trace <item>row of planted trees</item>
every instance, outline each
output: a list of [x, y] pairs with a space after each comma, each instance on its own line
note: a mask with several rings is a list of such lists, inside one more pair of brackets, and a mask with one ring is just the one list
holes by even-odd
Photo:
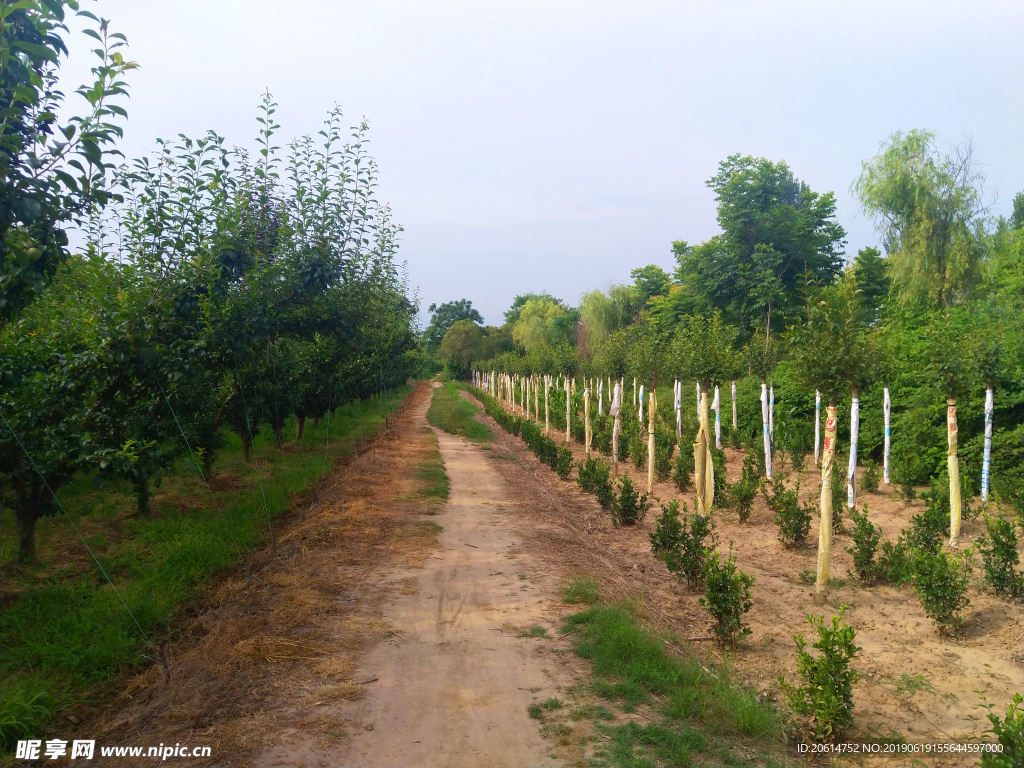
[[[14, 142], [5, 126], [6, 179], [19, 178], [23, 201], [5, 207], [2, 236], [4, 292], [0, 312], [0, 494], [17, 518], [20, 560], [35, 559], [35, 521], [59, 510], [59, 490], [79, 474], [92, 474], [100, 481], [121, 477], [133, 487], [140, 514], [148, 514], [151, 491], [182, 459], [195, 465], [207, 481], [227, 428], [237, 433], [248, 460], [263, 428], [281, 445], [286, 421], [293, 418], [300, 438], [308, 418], [317, 422], [343, 403], [401, 383], [415, 370], [415, 308], [397, 254], [399, 231], [386, 207], [375, 200], [377, 169], [367, 152], [367, 124], [345, 130], [340, 109], [331, 110], [317, 141], [307, 136], [294, 140], [283, 154], [276, 144], [275, 104], [267, 93], [259, 111], [258, 152], [254, 159], [216, 134], [159, 142], [153, 156], [114, 166], [116, 129], [110, 121], [124, 111], [111, 103], [125, 92], [119, 77], [131, 67], [116, 49], [124, 44], [102, 21], [94, 31], [101, 44], [97, 86], [88, 92], [93, 113], [60, 129], [63, 142], [45, 141], [54, 128], [52, 115], [40, 122], [38, 110], [51, 107], [44, 92], [22, 106], [24, 135]], [[6, 16], [5, 36], [35, 38], [57, 52], [36, 62], [46, 76], [25, 82], [43, 89], [61, 51], [59, 4], [31, 4]], [[84, 246], [72, 256], [64, 228], [77, 222], [85, 238]], [[49, 200], [42, 192], [55, 189], [63, 195]]]
[[[632, 453], [637, 466], [647, 465], [649, 492], [659, 467], [666, 468], [673, 441], [678, 448], [685, 434], [693, 436], [693, 470], [697, 511], [709, 510], [713, 506], [716, 480], [712, 441], [721, 449], [722, 389], [731, 392], [734, 432], [744, 405], [737, 403], [736, 378], [751, 377], [759, 384], [764, 473], [770, 480], [775, 442], [773, 373], [783, 357], [801, 385], [815, 392], [814, 457], [821, 474], [817, 593], [823, 601], [830, 567], [835, 463], [838, 446], [838, 401], [848, 395], [850, 419], [846, 479], [848, 508], [856, 505], [861, 391], [879, 381], [885, 394], [878, 415], [884, 422], [884, 480], [890, 482], [890, 397], [887, 379], [895, 362], [884, 330], [864, 323], [858, 313], [856, 285], [850, 277], [829, 286], [806, 285], [805, 315], [792, 323], [780, 340], [765, 330], [755, 334], [743, 348], [737, 346], [738, 331], [724, 323], [719, 315], [685, 318], [671, 334], [652, 323], [640, 323], [612, 333], [586, 365], [568, 348], [534, 350], [524, 357], [511, 352], [475, 365], [475, 383], [506, 402], [507, 406], [541, 418], [550, 431], [553, 411], [558, 424], [564, 412], [566, 443], [572, 439], [575, 414], [583, 413], [578, 436], [590, 453], [593, 434], [591, 418], [603, 419], [606, 390], [613, 424], [610, 454], [617, 463], [623, 419], [637, 436]], [[949, 545], [958, 546], [962, 506], [957, 445], [956, 397], [972, 387], [986, 387], [982, 499], [988, 496], [992, 421], [992, 387], [1002, 363], [998, 344], [986, 344], [985, 327], [976, 323], [972, 333], [966, 334], [965, 317], [955, 312], [942, 313], [925, 333], [921, 375], [929, 380], [937, 398], [945, 398], [947, 406], [947, 461], [950, 503]], [[691, 410], [683, 405], [684, 380], [696, 389], [696, 423], [687, 431]], [[658, 385], [673, 380], [673, 414], [657, 402]], [[627, 377], [632, 379], [632, 408], [627, 407]], [[794, 440], [790, 452], [800, 452], [810, 447]], [[664, 434], [664, 424], [675, 424], [674, 436]], [[823, 431], [819, 413], [822, 401], [825, 405]], [[715, 409], [714, 438], [709, 410]]]

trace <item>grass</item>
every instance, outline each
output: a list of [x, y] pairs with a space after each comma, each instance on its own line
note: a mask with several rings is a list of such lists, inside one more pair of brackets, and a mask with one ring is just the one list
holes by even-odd
[[662, 720], [643, 726], [632, 722], [621, 725], [598, 725], [598, 729], [610, 742], [594, 754], [600, 764], [637, 766], [658, 764], [689, 765], [700, 755], [700, 762], [746, 765], [738, 756], [737, 745], [761, 754], [759, 762], [771, 762], [771, 754], [777, 754], [783, 725], [779, 713], [758, 700], [756, 692], [732, 681], [727, 663], [713, 669], [694, 656], [677, 657], [666, 653], [664, 641], [640, 627], [628, 606], [597, 605], [567, 618], [562, 633], [574, 633], [574, 651], [594, 663], [591, 690], [602, 698], [619, 702], [623, 711], [633, 711], [638, 704], [649, 704], [657, 708]]
[[562, 596], [563, 602], [571, 604], [582, 604], [591, 605], [597, 602], [600, 596], [597, 583], [592, 577], [576, 575], [572, 577], [571, 581], [563, 590]]
[[175, 636], [178, 610], [220, 571], [240, 564], [243, 555], [266, 545], [268, 510], [272, 520], [303, 500], [299, 495], [316, 487], [335, 459], [353, 452], [358, 442], [372, 435], [412, 389], [405, 386], [371, 400], [351, 403], [336, 410], [330, 419], [279, 451], [270, 436], [262, 433], [255, 442], [263, 484], [261, 488], [254, 465], [244, 463], [240, 440], [231, 432], [214, 466], [216, 508], [193, 464], [185, 462], [161, 484], [152, 502], [154, 518], [140, 519], [134, 516], [134, 497], [128, 484], [112, 483], [98, 489], [91, 477], [80, 477], [57, 494], [135, 616], [126, 611], [63, 516], [42, 519], [37, 526], [38, 565], [27, 567], [16, 565], [17, 539], [12, 513], [5, 509], [0, 517], [0, 560], [3, 576], [3, 612], [0, 618], [0, 641], [3, 651], [0, 679], [0, 750], [8, 752], [18, 738], [40, 737], [55, 714], [77, 704], [96, 700], [107, 683], [153, 654], [152, 646]]
[[432, 458], [416, 465], [416, 477], [425, 484], [420, 493], [423, 498], [440, 502], [444, 502], [448, 500], [450, 489], [450, 482], [445, 470], [444, 462], [437, 446], [437, 439], [433, 432], [427, 430], [436, 450]]
[[450, 382], [434, 389], [432, 401], [427, 413], [427, 419], [430, 424], [451, 434], [463, 436], [472, 442], [483, 442], [493, 440], [493, 434], [487, 426], [475, 420], [474, 416], [481, 412], [473, 404], [459, 396], [459, 389], [455, 383]]

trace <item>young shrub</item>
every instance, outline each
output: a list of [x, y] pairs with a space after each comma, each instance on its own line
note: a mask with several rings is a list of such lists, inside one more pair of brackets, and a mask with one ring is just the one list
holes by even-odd
[[787, 548], [801, 546], [805, 541], [811, 525], [811, 509], [800, 505], [798, 496], [799, 492], [799, 483], [795, 489], [786, 490], [782, 478], [777, 477], [763, 482], [761, 488], [764, 497], [769, 507], [776, 514], [776, 523], [779, 529], [778, 539]]
[[723, 450], [711, 445], [710, 447], [716, 492], [727, 488], [726, 477], [726, 456]]
[[648, 448], [646, 438], [641, 437], [638, 430], [631, 430], [629, 439], [625, 441], [620, 440], [620, 444], [624, 442], [628, 444], [628, 453], [632, 458], [634, 466], [639, 470], [645, 469], [646, 465]]
[[836, 465], [833, 470], [831, 478], [832, 492], [832, 529], [834, 534], [840, 534], [845, 533], [845, 527], [843, 515], [847, 508], [847, 480], [845, 470], [847, 463], [844, 459], [840, 465], [837, 453]]
[[958, 613], [971, 602], [966, 594], [971, 574], [970, 556], [973, 550], [969, 549], [960, 555], [947, 554], [937, 547], [933, 550], [922, 550], [915, 553], [913, 559], [913, 584], [925, 612], [935, 623], [941, 636], [959, 629], [964, 618]]
[[755, 581], [754, 577], [737, 570], [734, 557], [730, 554], [729, 558], [723, 561], [717, 551], [709, 551], [703, 570], [703, 579], [706, 585], [705, 595], [698, 601], [711, 615], [715, 622], [713, 629], [717, 643], [723, 647], [734, 647], [737, 640], [751, 633], [749, 627], [744, 626], [742, 622], [743, 615], [752, 607], [750, 588]]
[[731, 501], [738, 514], [740, 522], [748, 522], [752, 511], [752, 505], [760, 485], [758, 469], [756, 465], [756, 460], [753, 455], [748, 454], [743, 463], [740, 480], [730, 486], [729, 493], [731, 497]]
[[978, 541], [978, 547], [982, 555], [986, 582], [995, 590], [996, 594], [1018, 599], [1024, 597], [1024, 575], [1017, 572], [1016, 568], [1020, 560], [1018, 541], [1014, 527], [1010, 522], [1002, 518], [985, 515], [986, 533]]
[[694, 459], [693, 452], [684, 448], [677, 454], [672, 471], [672, 481], [678, 491], [682, 493], [687, 491], [691, 486], [694, 469]]
[[592, 445], [594, 449], [606, 455], [611, 455], [612, 451], [612, 443], [613, 421], [612, 417], [606, 415], [593, 417], [593, 440]]
[[636, 525], [643, 521], [649, 507], [648, 497], [647, 493], [641, 495], [633, 486], [628, 476], [623, 476], [619, 484], [619, 496], [612, 508], [613, 522], [617, 525]]
[[674, 500], [667, 505], [661, 505], [662, 514], [658, 519], [655, 532], [650, 535], [653, 553], [665, 562], [668, 570], [681, 580], [685, 580], [690, 588], [700, 587], [703, 582], [705, 564], [715, 542], [714, 537], [715, 524], [711, 515], [689, 514], [685, 503], [683, 518], [679, 518], [679, 502]]
[[873, 493], [877, 493], [881, 479], [878, 464], [870, 459], [864, 459], [865, 470], [860, 481], [861, 488], [866, 492]]
[[855, 509], [849, 513], [854, 524], [852, 535], [854, 546], [845, 550], [853, 556], [854, 566], [848, 573], [866, 583], [871, 581], [875, 578], [878, 566], [874, 559], [878, 550], [882, 532], [880, 528], [869, 521], [867, 504], [861, 514]]
[[995, 737], [995, 743], [1001, 747], [1000, 751], [985, 751], [977, 765], [981, 768], [1018, 768], [1024, 764], [1024, 710], [1021, 706], [1024, 698], [1020, 693], [1015, 693], [1006, 708], [1005, 718], [1001, 718], [991, 711], [993, 705], [986, 705], [989, 710], [987, 718], [992, 724], [992, 728], [984, 732]]
[[659, 482], [667, 481], [670, 477], [672, 472], [672, 457], [675, 450], [675, 435], [656, 427], [655, 436], [655, 479]]
[[823, 615], [808, 615], [807, 619], [817, 631], [819, 637], [812, 647], [820, 651], [816, 658], [805, 651], [807, 641], [800, 633], [793, 636], [798, 649], [798, 672], [803, 681], [802, 685], [794, 686], [787, 683], [784, 676], [780, 675], [779, 684], [786, 693], [789, 705], [794, 714], [805, 720], [805, 727], [812, 732], [817, 743], [830, 743], [853, 724], [853, 710], [852, 687], [860, 678], [859, 673], [850, 667], [850, 663], [861, 648], [854, 644], [856, 630], [841, 620], [845, 610], [844, 605], [836, 616], [832, 616], [831, 627], [825, 625]]
[[[678, 500], [672, 500], [668, 505], [660, 504], [662, 513], [656, 521], [656, 527], [654, 532], [650, 534], [650, 538], [653, 554], [668, 563], [670, 553], [679, 552], [683, 530], [679, 517], [679, 504]], [[669, 570], [673, 570], [670, 565]]]
[[894, 543], [887, 540], [881, 542], [881, 553], [875, 570], [877, 578], [886, 583], [897, 586], [912, 581], [913, 577], [913, 565], [915, 551], [909, 542], [909, 534], [905, 530], [900, 532], [897, 541]]
[[563, 446], [557, 448], [557, 454], [554, 468], [556, 472], [561, 479], [568, 479], [573, 465], [573, 455], [569, 448]]
[[934, 506], [930, 505], [921, 513], [911, 517], [911, 527], [907, 538], [909, 545], [915, 549], [926, 551], [934, 550], [938, 546], [949, 536], [950, 517], [948, 507], [944, 512], [940, 504]]

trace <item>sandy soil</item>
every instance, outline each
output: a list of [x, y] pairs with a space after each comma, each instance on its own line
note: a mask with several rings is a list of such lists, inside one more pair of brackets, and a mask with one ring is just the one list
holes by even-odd
[[[832, 577], [846, 582], [829, 593], [829, 605], [819, 609], [814, 603], [813, 588], [800, 582], [799, 572], [816, 567], [817, 521], [813, 522], [806, 547], [788, 551], [778, 542], [772, 515], [760, 497], [749, 522], [741, 525], [733, 512], [719, 512], [717, 531], [720, 551], [732, 547], [740, 569], [755, 576], [753, 607], [746, 620], [753, 631], [732, 658], [735, 668], [770, 699], [781, 699], [776, 679], [781, 672], [793, 681], [796, 671], [793, 633], [811, 634], [806, 613], [831, 613], [845, 603], [845, 619], [857, 629], [857, 643], [863, 649], [854, 665], [865, 677], [855, 687], [856, 730], [847, 737], [852, 741], [899, 732], [908, 742], [937, 744], [975, 740], [988, 725], [980, 708], [982, 694], [1001, 711], [1014, 692], [1024, 689], [1022, 662], [1024, 619], [1020, 604], [995, 597], [980, 587], [980, 559], [961, 638], [939, 637], [910, 587], [861, 587], [846, 574], [853, 558], [843, 550], [853, 542], [843, 534], [833, 540]], [[610, 593], [638, 596], [653, 623], [684, 638], [706, 638], [711, 621], [697, 602], [699, 596], [674, 580], [650, 551], [649, 534], [654, 530], [657, 505], [639, 527], [615, 529], [596, 501], [540, 464], [521, 441], [501, 431], [500, 448], [516, 456], [518, 461], [501, 463], [501, 471], [523, 499], [547, 495], [545, 519], [563, 529], [572, 542], [535, 542], [541, 547], [559, 546], [576, 553], [601, 552], [601, 557], [573, 557], [574, 565], [603, 579]], [[872, 521], [881, 526], [885, 537], [894, 539], [924, 503], [905, 504], [896, 493], [861, 494], [858, 505], [868, 504]], [[801, 497], [816, 506], [820, 485], [810, 461], [801, 486]], [[977, 758], [960, 756], [920, 758], [925, 765], [946, 766], [973, 765]], [[726, 448], [729, 481], [738, 479], [744, 453]], [[966, 547], [984, 530], [982, 520], [965, 522], [962, 541]], [[664, 502], [680, 496], [670, 483], [656, 483], [653, 494]], [[623, 461], [618, 472], [628, 473], [640, 489], [646, 488], [646, 475]], [[864, 765], [909, 764], [906, 756], [891, 761], [870, 757]], [[571, 445], [577, 462], [585, 458], [581, 445]], [[562, 442], [565, 436], [552, 425], [555, 438]], [[494, 429], [500, 431], [491, 418], [483, 419]]]

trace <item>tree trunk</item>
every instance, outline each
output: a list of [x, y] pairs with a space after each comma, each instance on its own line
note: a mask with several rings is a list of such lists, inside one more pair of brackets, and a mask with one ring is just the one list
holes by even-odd
[[549, 390], [551, 386], [551, 377], [548, 375], [544, 375], [544, 394], [545, 416], [545, 434], [550, 434], [550, 429], [549, 397]]
[[[699, 422], [697, 438], [695, 442], [695, 469], [696, 509], [699, 514], [707, 514], [713, 504], [713, 489], [714, 485], [713, 464], [709, 464], [709, 450], [710, 442], [708, 420], [708, 414], [709, 406], [707, 396], [707, 390], [711, 387], [707, 384], [702, 390], [702, 394], [699, 410]], [[710, 479], [711, 493], [707, 493]]]
[[836, 431], [837, 427], [836, 408], [837, 398], [833, 395], [827, 410], [821, 472], [820, 515], [816, 591], [815, 599], [817, 604], [824, 604], [826, 600], [826, 593], [831, 564], [832, 514], [832, 486], [831, 481], [836, 444]]
[[854, 509], [856, 504], [857, 478], [856, 473], [859, 430], [859, 390], [854, 387], [851, 391], [851, 437], [847, 475], [847, 504], [849, 509]]
[[957, 451], [958, 435], [956, 405], [956, 397], [947, 397], [947, 429], [948, 445], [947, 458], [950, 489], [950, 548], [958, 548], [961, 525], [961, 492]]
[[732, 422], [733, 430], [738, 430], [737, 400], [737, 389], [735, 380], [733, 380], [731, 385], [732, 405]]
[[565, 444], [569, 445], [571, 441], [571, 428], [570, 430], [571, 422], [571, 393], [569, 380], [567, 376], [565, 382], [566, 404], [566, 440]]
[[137, 515], [141, 518], [147, 518], [151, 517], [149, 482], [148, 476], [145, 476], [134, 483], [136, 491], [137, 501]]
[[296, 415], [296, 441], [302, 440], [304, 433], [304, 429], [305, 425], [306, 417], [305, 415]]
[[275, 421], [273, 425], [273, 431], [274, 429], [276, 443], [279, 450], [283, 450], [283, 425], [280, 421]]
[[815, 467], [819, 467], [820, 451], [820, 423], [821, 395], [820, 390], [816, 390], [815, 405], [814, 445], [814, 461]]
[[24, 509], [19, 507], [16, 512], [16, 521], [19, 537], [19, 549], [18, 562], [25, 564], [34, 564], [36, 560], [36, 522], [39, 516], [39, 512], [36, 508]]
[[322, 418], [320, 414], [314, 414], [311, 429], [315, 432]]
[[592, 435], [590, 417], [590, 389], [586, 379], [584, 381], [584, 403], [585, 449], [585, 454], [589, 459]]
[[[624, 387], [624, 379], [620, 376], [613, 391], [612, 401], [613, 419], [612, 450], [613, 465], [617, 476], [619, 438], [621, 429], [620, 413]], [[616, 406], [616, 390], [618, 394], [618, 403]]]
[[772, 479], [771, 444], [769, 406], [766, 381], [762, 380], [761, 387], [762, 421], [766, 476], [768, 479]]
[[203, 454], [203, 470], [206, 481], [209, 482], [212, 475], [212, 468], [214, 461], [214, 453], [213, 449], [209, 447], [205, 447]]
[[990, 482], [991, 456], [993, 425], [993, 416], [994, 406], [993, 389], [990, 384], [986, 389], [986, 395], [984, 411], [984, 440], [982, 470], [982, 481], [981, 494], [982, 504], [987, 503], [988, 499]]
[[654, 481], [655, 467], [655, 428], [656, 402], [656, 378], [654, 379], [649, 396], [648, 413], [649, 420], [648, 441], [648, 494], [652, 494]]
[[884, 482], [887, 486], [891, 483], [890, 468], [891, 433], [890, 428], [891, 406], [891, 401], [889, 388], [887, 385], [884, 387], [883, 400], [884, 434], [884, 447], [883, 464]]

